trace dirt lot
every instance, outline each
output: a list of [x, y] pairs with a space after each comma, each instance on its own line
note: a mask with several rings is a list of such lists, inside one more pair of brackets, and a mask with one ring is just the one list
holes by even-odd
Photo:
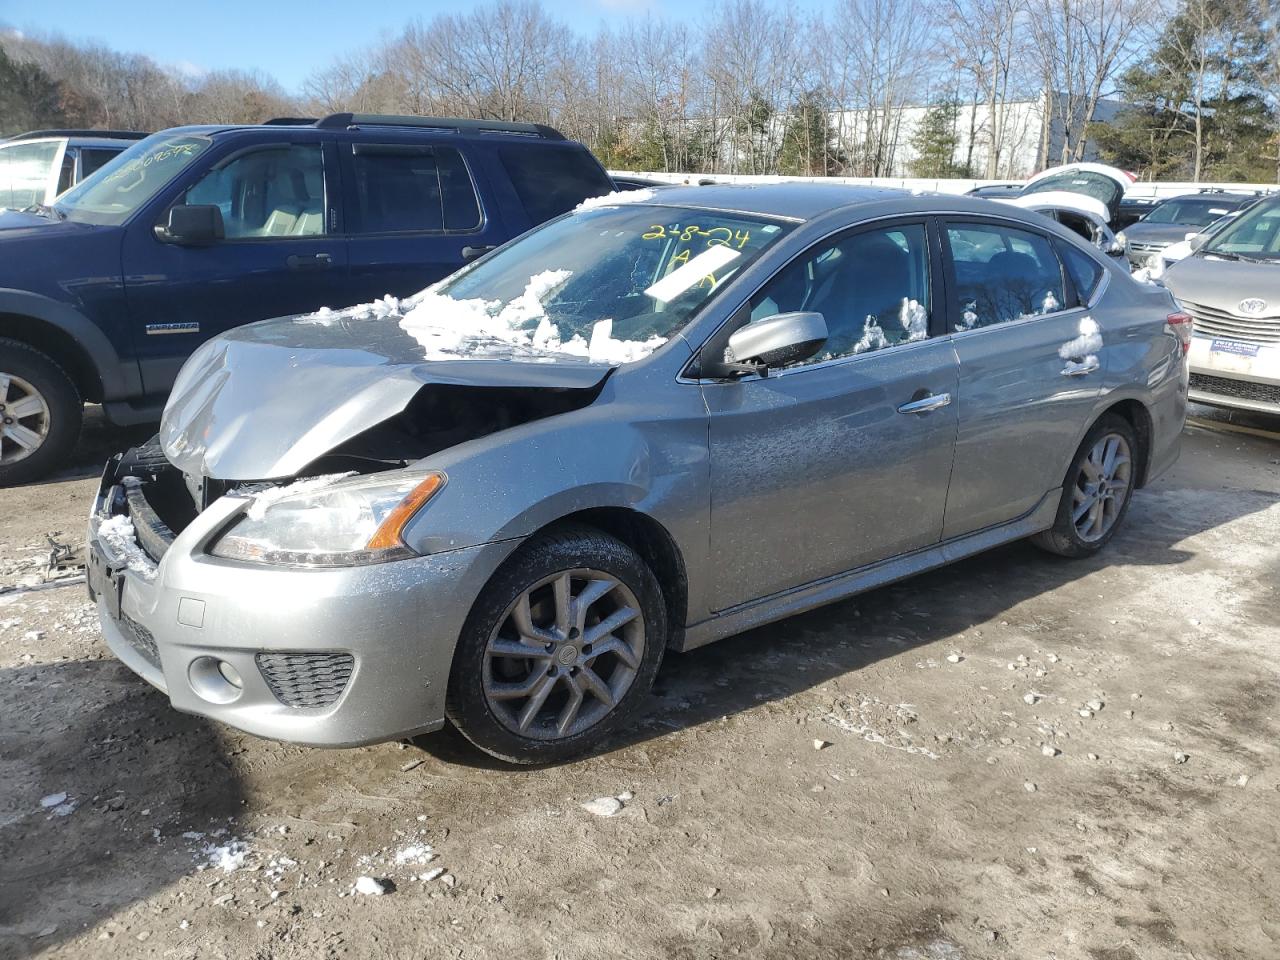
[[[504, 958], [886, 957], [914, 960], [965, 958], [1278, 958], [1280, 942], [1280, 438], [1192, 425], [1176, 471], [1137, 496], [1126, 528], [1100, 559], [1061, 563], [1022, 544], [686, 655], [668, 657], [646, 721], [610, 753], [570, 766], [529, 771], [490, 765], [448, 732], [412, 744], [331, 753], [260, 741], [170, 710], [164, 698], [111, 659], [80, 583], [36, 589], [47, 533], [78, 544], [95, 464], [108, 449], [137, 439], [92, 423], [81, 456], [84, 467], [53, 483], [0, 492], [0, 591], [0, 634], [0, 955], [5, 957]], [[622, 797], [619, 815], [599, 817], [581, 806], [598, 797]], [[352, 894], [362, 875], [394, 883], [387, 896]]]

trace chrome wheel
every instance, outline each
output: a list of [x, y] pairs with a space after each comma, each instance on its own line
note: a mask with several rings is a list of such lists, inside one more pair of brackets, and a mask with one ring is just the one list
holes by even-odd
[[6, 465], [26, 459], [43, 445], [48, 436], [51, 423], [49, 408], [45, 399], [31, 383], [15, 375], [0, 371], [0, 465]]
[[592, 569], [573, 569], [543, 579], [520, 594], [503, 615], [486, 644], [481, 687], [488, 706], [504, 727], [522, 737], [552, 741], [578, 734], [604, 719], [627, 694], [645, 657], [646, 629], [641, 607], [632, 591], [615, 577]]
[[1106, 433], [1098, 440], [1082, 463], [1073, 489], [1072, 522], [1078, 535], [1084, 542], [1094, 542], [1105, 536], [1115, 524], [1128, 496], [1132, 482], [1132, 458], [1129, 444], [1125, 438], [1117, 433]]

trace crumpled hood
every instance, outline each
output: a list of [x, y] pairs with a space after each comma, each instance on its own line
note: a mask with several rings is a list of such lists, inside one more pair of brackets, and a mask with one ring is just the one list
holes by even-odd
[[163, 415], [159, 435], [166, 457], [183, 472], [226, 480], [264, 480], [290, 477], [341, 443], [402, 411], [423, 386], [434, 383], [503, 387], [591, 388], [607, 377], [613, 366], [580, 358], [521, 349], [510, 344], [476, 339], [467, 342], [465, 359], [427, 359], [427, 350], [400, 326], [399, 313], [380, 316], [285, 317], [240, 327], [205, 343], [186, 362], [175, 383]]
[[[1209, 307], [1242, 317], [1266, 318], [1280, 317], [1280, 262], [1262, 263], [1216, 259], [1211, 254], [1190, 256], [1170, 266], [1162, 280], [1178, 300]], [[1240, 303], [1255, 299], [1264, 300], [1265, 306], [1255, 312], [1245, 313], [1239, 309]]]

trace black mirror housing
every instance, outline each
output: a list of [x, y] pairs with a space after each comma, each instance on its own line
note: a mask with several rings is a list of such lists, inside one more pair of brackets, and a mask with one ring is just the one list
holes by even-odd
[[156, 237], [163, 242], [186, 246], [207, 246], [225, 238], [225, 230], [220, 208], [215, 205], [176, 205], [169, 210], [167, 224], [155, 227]]

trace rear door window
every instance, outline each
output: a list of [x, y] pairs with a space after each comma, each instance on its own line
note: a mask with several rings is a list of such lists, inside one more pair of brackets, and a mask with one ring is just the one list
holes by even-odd
[[462, 156], [456, 149], [408, 144], [356, 144], [352, 145], [357, 214], [356, 233], [469, 231], [480, 225], [480, 210], [473, 182]]
[[987, 223], [949, 223], [945, 230], [956, 279], [955, 294], [958, 317], [956, 330], [965, 330], [1055, 313], [1066, 308], [1062, 268], [1048, 237], [1031, 231]]
[[603, 196], [613, 191], [613, 184], [593, 156], [583, 149], [554, 148], [542, 146], [504, 146], [499, 151], [500, 160], [532, 223], [536, 225], [571, 210], [588, 197]]
[[1079, 306], [1087, 306], [1103, 276], [1104, 268], [1091, 257], [1068, 244], [1062, 242], [1058, 247], [1065, 267], [1075, 289]]

